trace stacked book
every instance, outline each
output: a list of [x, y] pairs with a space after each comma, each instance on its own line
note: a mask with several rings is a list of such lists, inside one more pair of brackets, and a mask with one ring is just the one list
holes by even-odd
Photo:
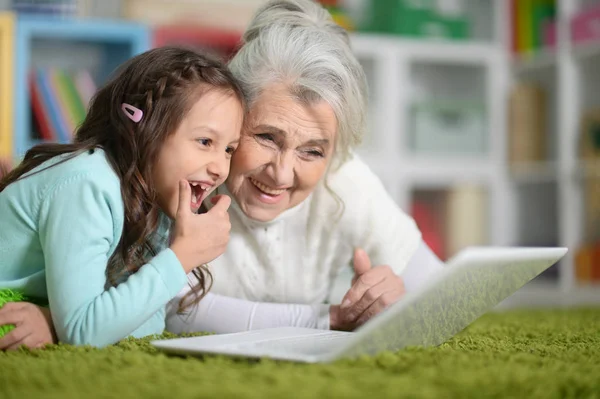
[[512, 52], [516, 55], [534, 54], [544, 48], [550, 48], [554, 46], [556, 41], [556, 18], [557, 4], [556, 0], [510, 0], [511, 4], [512, 48]]
[[96, 91], [96, 86], [88, 70], [81, 70], [72, 72], [55, 68], [36, 68], [30, 72], [29, 81], [29, 90], [34, 131], [37, 131], [37, 136], [45, 141], [60, 142], [70, 142], [76, 129], [84, 119], [89, 102]]

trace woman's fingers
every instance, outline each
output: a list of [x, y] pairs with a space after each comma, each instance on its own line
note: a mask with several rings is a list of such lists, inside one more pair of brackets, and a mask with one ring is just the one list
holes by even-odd
[[389, 291], [383, 294], [364, 311], [358, 318], [356, 322], [356, 326], [358, 327], [362, 325], [394, 303], [400, 299], [403, 295], [405, 291], [396, 289], [395, 290]]

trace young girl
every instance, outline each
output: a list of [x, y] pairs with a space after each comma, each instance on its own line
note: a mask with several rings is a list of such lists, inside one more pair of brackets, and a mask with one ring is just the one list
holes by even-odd
[[165, 304], [186, 285], [188, 272], [193, 271], [200, 280], [200, 288], [195, 294], [195, 302], [209, 289], [206, 268], [199, 267], [219, 256], [225, 249], [229, 236], [228, 197], [218, 197], [210, 213], [196, 214], [203, 201], [228, 176], [230, 158], [238, 143], [244, 112], [242, 92], [236, 81], [222, 64], [190, 50], [166, 47], [151, 50], [135, 57], [122, 66], [119, 74], [97, 93], [90, 106], [86, 119], [78, 130], [73, 144], [44, 144], [29, 150], [21, 164], [0, 182], [0, 287], [20, 291], [29, 299], [46, 300], [50, 307], [58, 340], [71, 344], [105, 346], [131, 335], [137, 337], [163, 332]]

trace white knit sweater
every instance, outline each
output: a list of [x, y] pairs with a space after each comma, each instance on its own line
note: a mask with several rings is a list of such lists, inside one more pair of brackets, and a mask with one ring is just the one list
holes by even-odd
[[[182, 316], [175, 315], [175, 304], [187, 290], [182, 291], [168, 309], [167, 328], [175, 332], [202, 330], [202, 318], [228, 316], [214, 313], [219, 303], [217, 298], [230, 297], [246, 300], [230, 302], [230, 307], [221, 310], [233, 315], [244, 307], [255, 316], [259, 302], [295, 304], [277, 308], [287, 315], [262, 315], [265, 320], [258, 328], [290, 323], [291, 324], [328, 329], [329, 323], [328, 307], [324, 306], [331, 291], [335, 279], [343, 267], [351, 267], [354, 247], [362, 247], [368, 253], [373, 265], [390, 265], [397, 274], [401, 274], [421, 242], [421, 235], [412, 218], [402, 211], [386, 191], [379, 179], [362, 160], [355, 156], [337, 171], [330, 174], [327, 180], [328, 185], [338, 198], [334, 197], [322, 182], [307, 199], [270, 222], [258, 222], [247, 218], [234, 201], [229, 209], [232, 226], [231, 238], [226, 253], [209, 264], [214, 278], [213, 295], [204, 299], [193, 317], [186, 318], [188, 324], [182, 325]], [[250, 329], [258, 326], [243, 325], [237, 328]], [[218, 332], [230, 331], [231, 329], [212, 328]], [[224, 186], [217, 191], [228, 194]]]

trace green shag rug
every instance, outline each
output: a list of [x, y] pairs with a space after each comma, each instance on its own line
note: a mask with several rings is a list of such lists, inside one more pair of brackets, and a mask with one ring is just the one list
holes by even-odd
[[261, 398], [428, 398], [600, 398], [600, 309], [578, 309], [574, 310], [515, 311], [488, 314], [446, 344], [436, 348], [413, 348], [398, 352], [322, 365], [297, 364], [264, 360], [258, 361], [234, 360], [222, 357], [189, 358], [171, 357], [156, 352], [149, 344], [151, 337], [139, 340], [129, 339], [102, 350], [58, 345], [35, 351], [0, 352], [0, 399], [45, 398], [67, 399], [74, 398]]

